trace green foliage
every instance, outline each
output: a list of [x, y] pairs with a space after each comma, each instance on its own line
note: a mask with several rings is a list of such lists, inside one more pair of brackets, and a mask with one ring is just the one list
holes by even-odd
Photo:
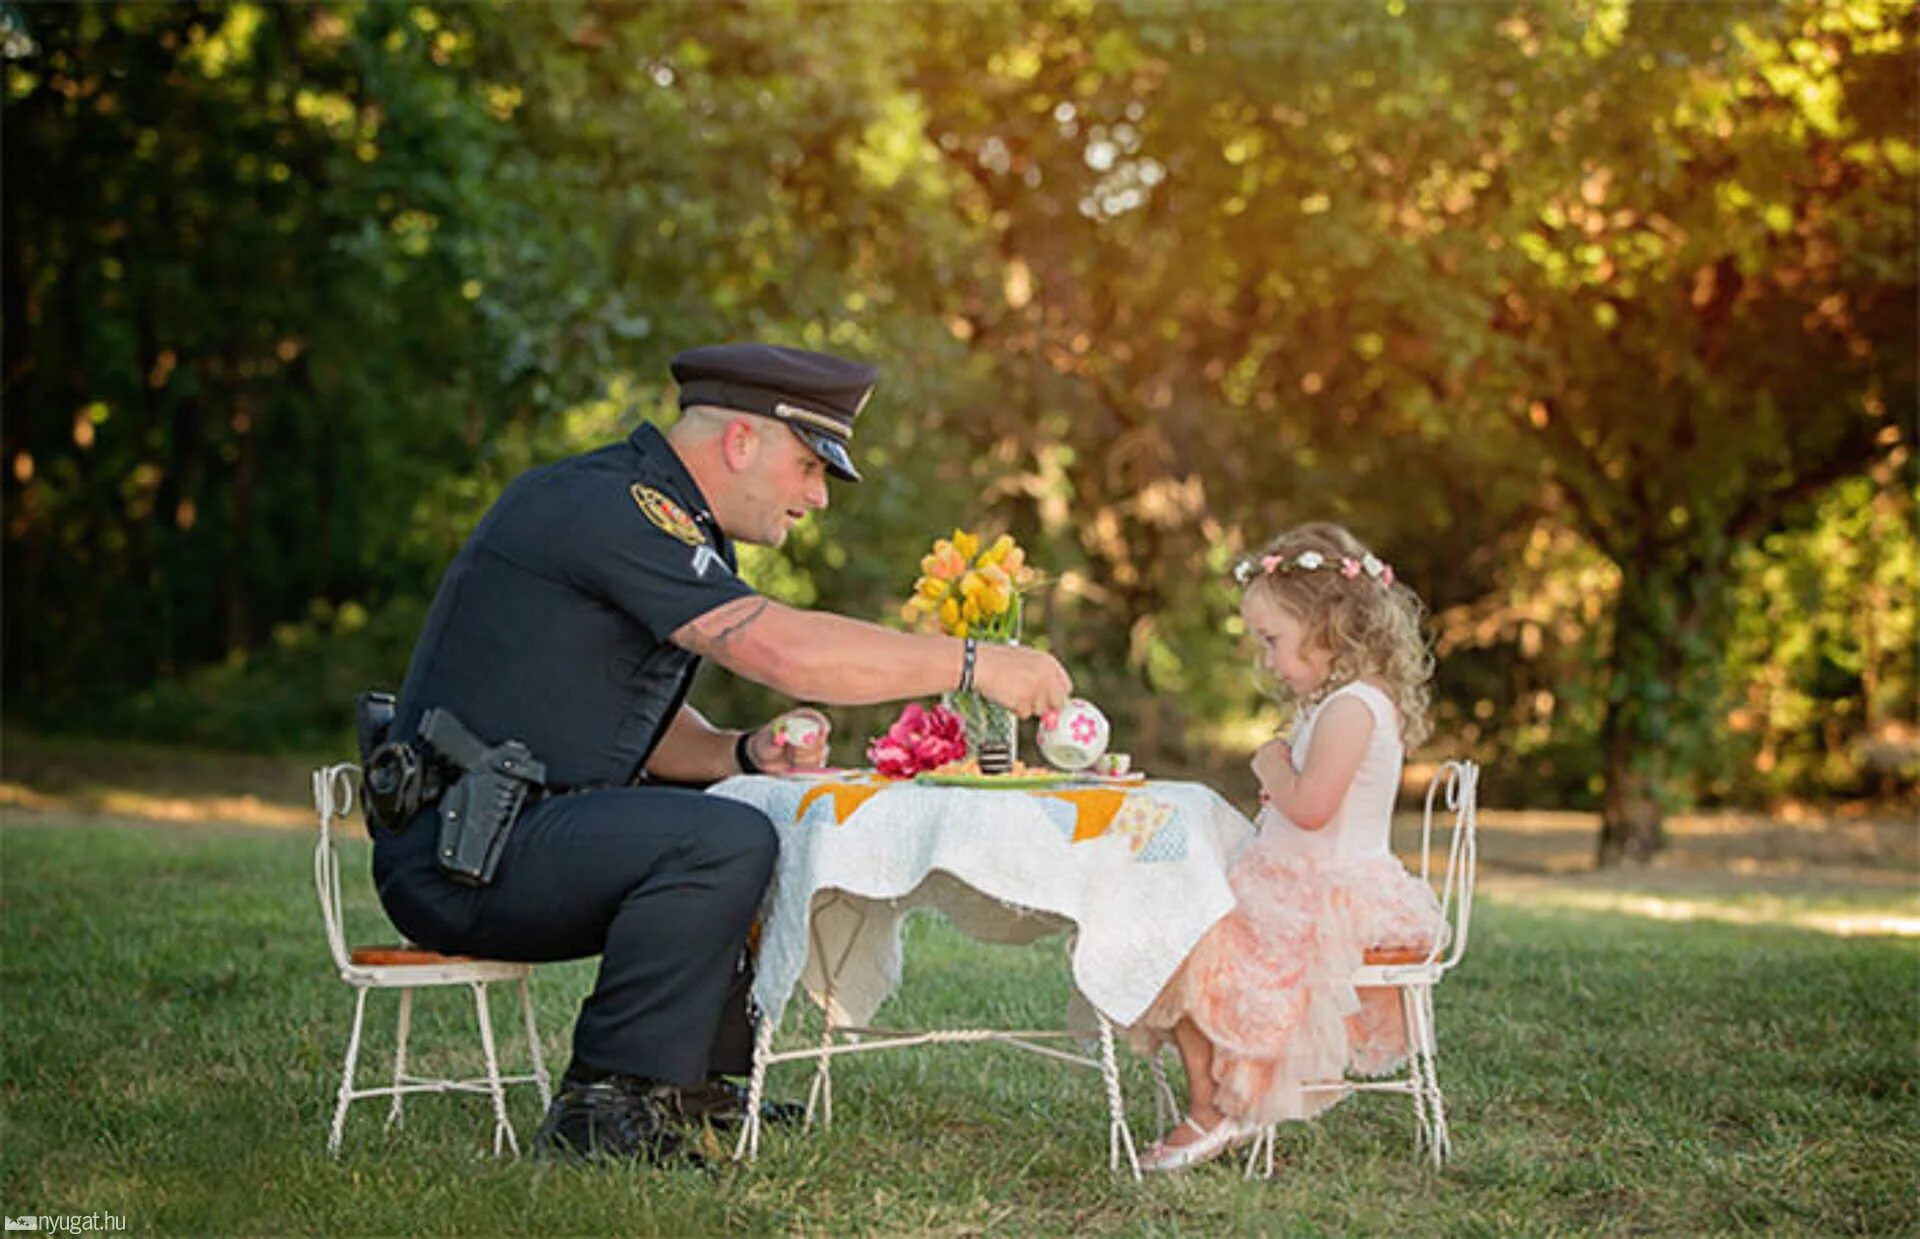
[[117, 737], [173, 741], [241, 751], [347, 754], [354, 744], [350, 712], [342, 706], [370, 687], [392, 688], [402, 681], [414, 639], [425, 616], [425, 602], [401, 598], [374, 612], [352, 601], [338, 606], [316, 600], [305, 618], [276, 625], [268, 642], [103, 702], [83, 722], [86, 731]]
[[[1832, 485], [1906, 461], [1915, 393], [1914, 13], [1884, 0], [1741, 6], [1592, 3], [1573, 5], [610, 5], [34, 6], [9, 16], [6, 250], [6, 682], [9, 711], [171, 726], [237, 693], [305, 720], [246, 728], [260, 739], [310, 733], [273, 634], [316, 606], [412, 615], [482, 509], [515, 472], [668, 416], [665, 362], [685, 345], [748, 336], [871, 356], [885, 373], [859, 442], [871, 478], [748, 574], [778, 597], [870, 617], [894, 614], [923, 545], [955, 524], [1013, 532], [1051, 578], [1027, 625], [1164, 766], [1228, 765], [1270, 719], [1239, 656], [1225, 562], [1288, 522], [1332, 516], [1381, 549], [1440, 617], [1442, 743], [1488, 754], [1513, 795], [1603, 797], [1612, 823], [1694, 796], [1857, 786], [1851, 726], [1822, 729], [1817, 758], [1728, 736], [1724, 693], [1807, 670], [1752, 646], [1754, 590]], [[317, 629], [311, 657], [391, 680], [393, 650]], [[754, 687], [710, 678], [700, 699], [735, 722], [775, 705]], [[1882, 587], [1856, 575], [1819, 595], [1836, 625]]]
[[1729, 788], [1757, 774], [1764, 789], [1818, 796], [1880, 794], [1920, 780], [1920, 731], [1916, 731], [1916, 599], [1920, 597], [1920, 542], [1916, 542], [1914, 489], [1862, 476], [1837, 486], [1820, 504], [1808, 528], [1774, 535], [1740, 556], [1741, 585], [1728, 654], [1728, 680], [1745, 688], [1731, 715], [1731, 740], [1719, 778]]
[[9, 118], [20, 140], [7, 143], [6, 384], [8, 687], [46, 705], [87, 690], [127, 688], [256, 646], [313, 600], [377, 597], [433, 566], [400, 557], [402, 497], [465, 465], [496, 388], [480, 365], [494, 343], [462, 290], [473, 250], [499, 225], [480, 219], [489, 147], [502, 128], [484, 110], [468, 61], [478, 35], [457, 12], [181, 5], [32, 7], [25, 28], [34, 50], [6, 65]]

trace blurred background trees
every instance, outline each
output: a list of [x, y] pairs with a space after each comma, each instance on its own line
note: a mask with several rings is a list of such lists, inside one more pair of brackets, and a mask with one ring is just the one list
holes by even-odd
[[[881, 618], [897, 611], [926, 542], [956, 524], [1012, 530], [1051, 576], [1034, 621], [1147, 766], [1240, 779], [1244, 754], [1277, 722], [1246, 676], [1225, 566], [1286, 522], [1328, 515], [1348, 522], [1431, 601], [1441, 656], [1438, 752], [1480, 754], [1505, 799], [1603, 809], [1603, 860], [1657, 849], [1661, 814], [1682, 803], [1912, 793], [1915, 769], [1915, 13], [1882, 0], [1750, 5], [1106, 5], [1057, 3], [36, 6], [0, 8], [6, 31], [4, 455], [7, 715], [38, 725], [255, 746], [337, 744], [352, 691], [399, 678], [423, 604], [472, 520], [515, 471], [671, 415], [665, 361], [688, 344], [748, 336], [871, 357], [885, 378], [859, 439], [870, 478], [748, 571], [779, 597]], [[772, 704], [757, 690], [712, 676], [698, 691], [717, 714], [744, 722]], [[841, 729], [856, 748], [879, 720], [850, 712]]]

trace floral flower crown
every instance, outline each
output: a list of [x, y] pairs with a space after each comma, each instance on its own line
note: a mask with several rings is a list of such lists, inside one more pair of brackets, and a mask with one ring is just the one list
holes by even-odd
[[1290, 557], [1272, 554], [1242, 559], [1233, 569], [1234, 580], [1243, 588], [1251, 584], [1257, 575], [1331, 570], [1348, 579], [1355, 579], [1363, 574], [1385, 587], [1391, 586], [1395, 579], [1392, 567], [1370, 553], [1358, 558], [1348, 556], [1330, 557], [1318, 551], [1307, 550]]

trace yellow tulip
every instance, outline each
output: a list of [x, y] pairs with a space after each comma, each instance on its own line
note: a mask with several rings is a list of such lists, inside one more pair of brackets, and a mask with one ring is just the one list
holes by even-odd
[[1005, 571], [997, 566], [989, 566], [978, 571], [979, 587], [972, 597], [987, 616], [997, 616], [1004, 613], [1009, 607], [1013, 590], [1012, 582]]
[[949, 582], [936, 577], [928, 576], [920, 578], [916, 585], [916, 595], [930, 603], [938, 603], [948, 592], [950, 588]]
[[917, 623], [930, 609], [923, 599], [917, 595], [908, 600], [902, 607], [900, 611], [901, 618], [909, 623]]
[[963, 561], [971, 562], [979, 550], [979, 540], [978, 536], [963, 530], [956, 528], [952, 538], [952, 547], [959, 554]]
[[995, 565], [969, 572], [960, 584], [960, 591], [966, 603], [979, 618], [990, 618], [1005, 612], [1009, 604], [1011, 587], [1004, 572]]
[[958, 578], [967, 570], [967, 558], [951, 543], [943, 539], [936, 542], [932, 553], [922, 559], [921, 564], [924, 576], [944, 581], [950, 581]]
[[939, 613], [941, 624], [950, 635], [965, 636], [966, 627], [961, 615], [961, 609], [958, 601], [950, 595], [940, 606]]
[[995, 541], [979, 558], [976, 566], [983, 568], [1000, 564], [1012, 552], [1017, 548], [1011, 534], [1002, 534]]

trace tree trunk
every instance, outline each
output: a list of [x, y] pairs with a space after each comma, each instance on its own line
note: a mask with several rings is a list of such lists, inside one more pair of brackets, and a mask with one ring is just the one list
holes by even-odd
[[1643, 707], [1641, 702], [1617, 699], [1609, 702], [1602, 729], [1605, 788], [1596, 862], [1602, 868], [1615, 866], [1627, 860], [1644, 863], [1665, 846], [1666, 840], [1659, 797], [1660, 767], [1656, 754], [1645, 752], [1636, 741], [1633, 715]]
[[1601, 729], [1604, 793], [1596, 862], [1604, 868], [1627, 860], [1645, 863], [1666, 846], [1663, 816], [1671, 800], [1669, 782], [1695, 773], [1718, 733], [1718, 660], [1721, 656], [1727, 587], [1725, 538], [1702, 532], [1686, 547], [1646, 542], [1631, 561], [1621, 562], [1622, 577], [1614, 611], [1607, 706]]
[[1675, 609], [1666, 574], [1661, 572], [1651, 548], [1643, 546], [1635, 559], [1621, 564], [1622, 578], [1614, 609], [1607, 705], [1601, 731], [1604, 790], [1596, 863], [1604, 869], [1627, 860], [1644, 863], [1665, 845], [1660, 792], [1667, 771], [1671, 715], [1665, 706], [1672, 698], [1677, 659]]
[[239, 444], [233, 475], [231, 498], [232, 508], [223, 584], [226, 650], [229, 654], [250, 649], [253, 643], [253, 605], [251, 559], [255, 539], [253, 524], [260, 428], [257, 422], [262, 405], [244, 388], [235, 398], [232, 427]]

